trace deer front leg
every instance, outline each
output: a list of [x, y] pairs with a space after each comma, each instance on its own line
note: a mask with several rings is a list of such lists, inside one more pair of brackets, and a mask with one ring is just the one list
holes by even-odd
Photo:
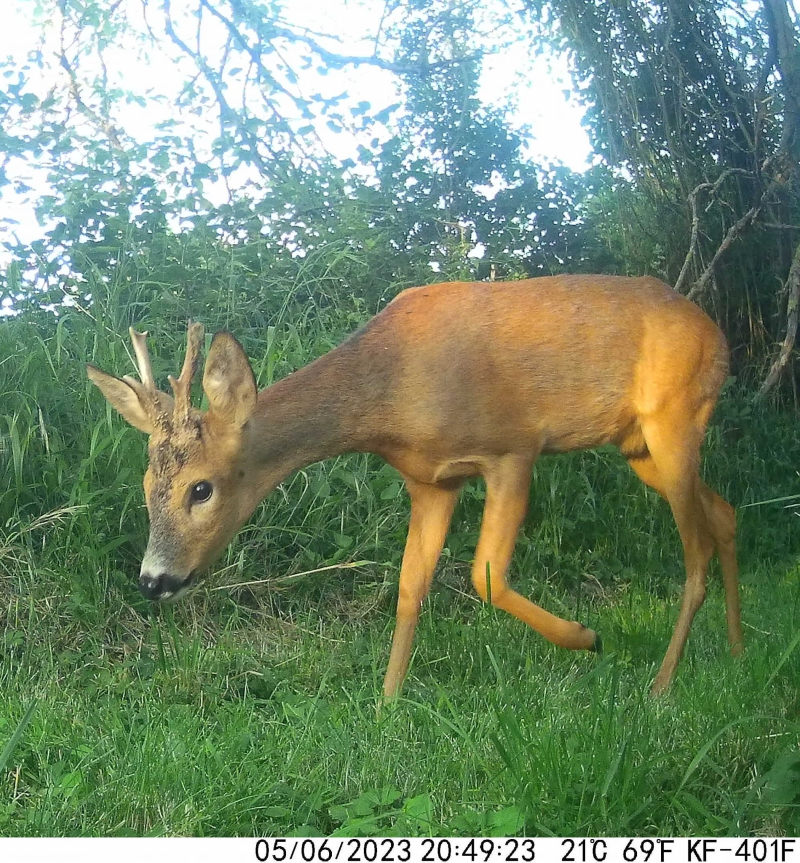
[[516, 456], [505, 456], [496, 460], [486, 472], [486, 499], [481, 530], [472, 573], [473, 584], [481, 598], [519, 618], [554, 644], [570, 649], [596, 650], [598, 640], [595, 632], [576, 622], [563, 620], [551, 614], [514, 591], [507, 584], [506, 575], [521, 524], [527, 508], [533, 459]]
[[422, 603], [429, 591], [435, 567], [441, 552], [459, 492], [459, 488], [444, 488], [419, 482], [406, 478], [406, 485], [411, 498], [411, 514], [407, 539], [400, 574], [396, 624], [383, 690], [385, 700], [392, 700], [399, 694], [408, 668], [414, 635]]

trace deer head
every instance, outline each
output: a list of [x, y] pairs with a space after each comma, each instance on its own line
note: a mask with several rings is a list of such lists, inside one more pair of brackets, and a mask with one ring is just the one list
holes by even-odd
[[146, 345], [146, 333], [130, 331], [137, 362], [140, 381], [125, 375], [122, 380], [88, 365], [88, 377], [128, 423], [149, 435], [149, 466], [143, 482], [150, 523], [150, 536], [140, 570], [139, 587], [146, 598], [154, 600], [175, 599], [187, 591], [197, 576], [220, 553], [253, 510], [260, 498], [247, 463], [249, 425], [258, 398], [255, 378], [244, 351], [233, 336], [223, 331], [214, 337], [205, 366], [202, 386], [210, 407], [204, 413], [191, 405], [191, 382], [196, 373], [203, 336], [202, 324], [189, 324], [186, 356], [179, 379], [169, 377], [173, 395], [157, 390]]

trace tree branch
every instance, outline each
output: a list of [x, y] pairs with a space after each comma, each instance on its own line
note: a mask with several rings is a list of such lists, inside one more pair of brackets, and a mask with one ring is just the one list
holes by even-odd
[[786, 333], [778, 356], [773, 363], [757, 394], [756, 399], [762, 399], [778, 382], [788, 362], [795, 344], [798, 326], [798, 315], [800, 311], [800, 243], [795, 251], [785, 287], [788, 293]]
[[714, 273], [717, 263], [728, 248], [751, 223], [760, 212], [761, 206], [757, 205], [752, 207], [736, 222], [731, 226], [716, 251], [711, 261], [701, 276], [695, 283], [687, 295], [689, 299], [694, 300], [704, 293]]
[[[168, 36], [188, 57], [192, 58], [201, 74], [211, 87], [218, 102], [220, 113], [220, 122], [223, 132], [226, 123], [230, 123], [237, 129], [243, 140], [247, 143], [249, 152], [254, 163], [265, 178], [269, 175], [266, 164], [258, 148], [259, 142], [269, 150], [267, 142], [256, 140], [243, 122], [238, 113], [231, 107], [226, 98], [223, 88], [216, 74], [199, 52], [193, 50], [177, 33], [172, 22], [171, 11], [171, 0], [162, 0], [165, 17], [165, 29]], [[289, 128], [281, 128], [293, 138], [295, 137]], [[278, 120], [277, 112], [273, 111]], [[282, 127], [287, 126], [282, 121]]]
[[[85, 102], [81, 94], [78, 78], [72, 65], [67, 57], [67, 50], [64, 37], [67, 19], [64, 6], [60, 4], [61, 20], [58, 57], [59, 64], [66, 74], [69, 81], [68, 88], [78, 110], [100, 129], [115, 150], [123, 152], [124, 148], [120, 140], [118, 131], [108, 116], [101, 116]], [[104, 64], [101, 56], [101, 65], [104, 69]]]
[[[724, 181], [734, 174], [753, 177], [752, 173], [743, 169], [729, 168], [722, 172], [714, 183], [707, 182], [700, 184], [693, 189], [688, 198], [692, 214], [691, 234], [689, 247], [680, 273], [675, 285], [675, 290], [681, 293], [688, 275], [691, 263], [696, 253], [699, 230], [699, 217], [697, 207], [697, 198], [702, 191], [711, 190], [712, 196], [716, 195]], [[712, 264], [716, 264], [716, 256]], [[709, 272], [708, 277], [703, 276], [707, 279], [711, 277]]]
[[800, 46], [797, 41], [793, 23], [785, 0], [764, 0], [764, 6], [769, 26], [770, 56], [774, 55], [777, 60], [776, 65], [780, 72], [784, 101], [784, 119], [780, 145], [780, 149], [786, 154], [795, 156], [800, 145]]
[[[398, 75], [433, 71], [437, 69], [460, 65], [480, 60], [484, 55], [483, 50], [452, 59], [431, 62], [423, 61], [413, 64], [399, 63], [381, 58], [376, 55], [352, 55], [340, 54], [325, 48], [316, 40], [306, 35], [271, 21], [269, 25], [271, 33], [276, 37], [284, 38], [292, 42], [299, 42], [307, 46], [322, 60], [333, 68], [368, 65], [388, 71]], [[232, 8], [244, 18], [245, 13], [240, 0], [229, 0]]]

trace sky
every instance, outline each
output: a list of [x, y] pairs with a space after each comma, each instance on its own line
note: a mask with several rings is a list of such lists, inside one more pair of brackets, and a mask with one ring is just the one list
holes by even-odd
[[[582, 110], [564, 95], [572, 87], [564, 58], [551, 55], [532, 56], [522, 41], [485, 60], [480, 97], [488, 105], [513, 104], [512, 122], [530, 130], [526, 138], [526, 155], [533, 161], [549, 162], [558, 161], [577, 171], [587, 168], [590, 157], [590, 144], [581, 123]], [[123, 86], [142, 94], [159, 93], [164, 97], [160, 105], [149, 101], [145, 108], [132, 103], [121, 109], [120, 125], [135, 136], [146, 140], [158, 122], [171, 117], [177, 89], [186, 78], [175, 70], [174, 58], [167, 54], [152, 54], [145, 63], [132, 51], [123, 50], [112, 56], [110, 74]], [[383, 8], [383, 0], [285, 0], [285, 16], [298, 26], [313, 24], [314, 31], [334, 32], [336, 39], [325, 44], [332, 49], [354, 54], [369, 54]], [[349, 91], [353, 101], [366, 100], [376, 109], [398, 102], [393, 76], [373, 67], [361, 67], [320, 75], [312, 68], [301, 72], [297, 86], [304, 94]], [[0, 57], [10, 56], [21, 65], [28, 52], [36, 48], [42, 31], [32, 25], [37, 5], [36, 0], [4, 0], [3, 26], [0, 30]], [[29, 242], [41, 233], [30, 204], [13, 198], [7, 185], [2, 191], [0, 207], [12, 208], [17, 222], [16, 233], [23, 242]], [[322, 121], [317, 128], [327, 150], [342, 159], [354, 153], [359, 139], [348, 133], [333, 134]], [[43, 94], [56, 82], [63, 86], [63, 71], [56, 66], [38, 82]], [[200, 141], [203, 128], [211, 128], [213, 116], [193, 118], [187, 132]], [[31, 186], [44, 190], [47, 181], [36, 166], [24, 166]], [[59, 34], [53, 21], [45, 30], [50, 45], [56, 45]], [[140, 0], [125, 0], [134, 16], [145, 7]], [[205, 193], [214, 200], [213, 186]], [[214, 39], [213, 26], [208, 37]]]

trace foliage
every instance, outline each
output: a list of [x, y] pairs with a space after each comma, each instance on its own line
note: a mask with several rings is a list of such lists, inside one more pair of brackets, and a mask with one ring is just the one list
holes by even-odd
[[593, 219], [631, 271], [655, 271], [678, 289], [717, 308], [736, 351], [750, 359], [767, 354], [781, 332], [775, 323], [786, 310], [786, 334], [780, 369], [788, 362], [796, 331], [796, 307], [800, 289], [800, 265], [792, 269], [798, 239], [796, 226], [800, 220], [800, 48], [796, 21], [784, 0], [766, 0], [759, 6], [726, 0], [661, 0], [655, 4], [629, 0], [612, 4], [579, 0], [527, 1], [533, 24], [541, 32], [543, 17], [551, 37], [570, 53], [596, 150], [608, 165], [619, 169], [609, 190], [591, 202]]
[[[164, 250], [202, 243], [243, 246], [253, 273], [289, 273], [318, 264], [339, 286], [374, 309], [404, 286], [437, 278], [512, 277], [570, 270], [656, 273], [705, 303], [726, 327], [738, 367], [755, 362], [760, 370], [784, 331], [784, 346], [767, 385], [791, 362], [800, 286], [796, 247], [800, 52], [794, 22], [784, 0], [765, 0], [760, 8], [722, 0], [650, 4], [528, 0], [527, 36], [534, 51], [546, 44], [570, 53], [600, 165], [581, 176], [554, 165], [533, 165], [524, 158], [525, 129], [512, 127], [505, 108], [478, 100], [483, 56], [520, 37], [519, 19], [504, 4], [398, 1], [387, 5], [369, 50], [353, 53], [292, 21], [289, 7], [253, 0], [201, 0], [180, 10], [168, 3], [69, 3], [41, 0], [42, 45], [25, 63], [9, 60], [1, 70], [7, 82], [0, 104], [3, 151], [0, 181], [36, 205], [43, 236], [32, 243], [16, 241], [11, 230], [1, 244], [13, 257], [2, 284], [5, 302], [21, 307], [21, 298], [60, 303], [65, 294], [86, 304], [87, 271], [116, 280], [116, 267], [146, 266]], [[134, 54], [145, 65], [169, 47], [173, 53], [178, 89], [147, 87], [123, 74], [117, 56]], [[378, 105], [349, 95], [348, 69], [383, 76], [400, 98]], [[348, 157], [325, 152], [335, 133], [350, 141]], [[301, 84], [303, 72], [316, 75], [310, 96]], [[174, 282], [181, 274], [173, 267], [163, 275]]]

